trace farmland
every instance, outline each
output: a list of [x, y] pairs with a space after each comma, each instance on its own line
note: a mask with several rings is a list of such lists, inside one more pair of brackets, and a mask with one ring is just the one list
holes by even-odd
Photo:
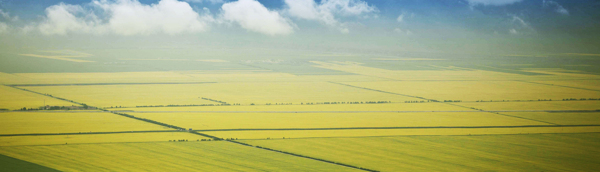
[[8, 146], [6, 147], [18, 146], [52, 145], [86, 144], [107, 143], [120, 143], [143, 142], [167, 142], [172, 141], [187, 140], [190, 142], [196, 142], [200, 139], [210, 139], [202, 136], [179, 132], [168, 132], [135, 132], [107, 133], [90, 133], [55, 135], [41, 135], [19, 136], [8, 136], [0, 137], [0, 146]]
[[217, 142], [192, 142], [174, 143], [164, 142], [162, 143], [128, 143], [106, 144], [89, 144], [42, 146], [0, 147], [0, 153], [6, 155], [63, 171], [96, 171], [100, 170], [123, 171], [155, 170], [162, 171], [285, 171], [358, 171], [353, 169], [297, 157], [271, 152], [231, 143]]
[[32, 93], [5, 86], [0, 86], [0, 102], [0, 109], [9, 110], [14, 110], [24, 108], [38, 108], [45, 105], [60, 106], [70, 106], [75, 104], [67, 102], [54, 99]]
[[488, 169], [494, 169], [500, 171], [583, 171], [600, 168], [599, 163], [600, 155], [599, 144], [600, 134], [594, 133], [592, 134], [547, 134], [513, 135], [465, 136], [408, 136], [386, 137], [338, 138], [323, 138], [272, 140], [265, 141], [261, 140], [249, 140], [244, 142], [249, 144], [267, 147], [300, 154], [353, 164], [382, 171], [443, 171], [449, 169], [461, 171], [484, 171]]
[[415, 113], [366, 112], [362, 113], [129, 113], [137, 116], [180, 126], [186, 126], [198, 130], [223, 129], [233, 129], [242, 128], [255, 129], [259, 128], [272, 129], [299, 128], [349, 128], [372, 127], [403, 127], [426, 126], [500, 126], [523, 125], [543, 125], [546, 123], [480, 112], [463, 112]]
[[67, 133], [90, 132], [132, 131], [153, 130], [165, 130], [165, 128], [160, 126], [150, 124], [139, 121], [133, 121], [127, 118], [107, 113], [77, 112], [61, 112], [5, 112], [0, 114], [3, 120], [0, 123], [4, 128], [0, 132], [0, 134], [17, 134], [40, 133]]
[[[552, 71], [491, 71], [452, 66], [431, 66], [426, 70], [396, 70], [370, 65], [374, 62], [329, 61], [325, 62], [306, 62], [305, 69], [286, 73], [283, 66], [276, 71], [257, 68], [249, 70], [214, 70], [95, 73], [26, 73], [0, 74], [3, 84], [0, 88], [3, 93], [0, 116], [0, 153], [16, 163], [29, 162], [31, 167], [67, 171], [282, 171], [425, 171], [451, 169], [462, 171], [543, 171], [597, 168], [596, 145], [600, 131], [599, 109], [600, 95], [594, 86], [596, 76]], [[441, 63], [445, 60], [432, 60], [426, 63]], [[219, 65], [233, 63], [229, 61], [218, 61]], [[42, 108], [44, 101], [48, 107]]]
[[[168, 105], [188, 105], [221, 104], [220, 102], [216, 102], [207, 101], [205, 98], [223, 102], [230, 104], [238, 103], [246, 105], [255, 104], [299, 104], [303, 103], [348, 102], [385, 101], [401, 102], [418, 100], [413, 98], [408, 98], [380, 93], [372, 93], [367, 91], [354, 88], [341, 86], [325, 82], [309, 82], [287, 83], [283, 82], [257, 83], [249, 82], [247, 83], [218, 83], [151, 85], [111, 85], [89, 86], [56, 86], [34, 87], [22, 87], [38, 92], [71, 99], [76, 101], [85, 102], [91, 105], [102, 107], [119, 106], [128, 107], [145, 106]], [[294, 90], [292, 93], [288, 90]]]

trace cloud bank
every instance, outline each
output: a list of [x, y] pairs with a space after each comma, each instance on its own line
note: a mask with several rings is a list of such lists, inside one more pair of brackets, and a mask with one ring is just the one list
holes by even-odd
[[248, 30], [265, 34], [270, 35], [286, 35], [292, 33], [293, 31], [292, 23], [288, 20], [280, 15], [278, 11], [270, 11], [264, 6], [256, 0], [239, 0], [239, 1], [227, 3], [223, 4], [222, 9], [222, 16], [225, 21], [233, 22], [239, 24], [243, 28]]
[[[62, 3], [46, 8], [46, 15], [44, 20], [36, 27], [41, 33], [49, 35], [64, 35], [68, 33], [83, 33], [102, 34], [111, 33], [119, 35], [144, 35], [160, 33], [172, 34], [201, 32], [208, 29], [207, 24], [215, 19], [208, 15], [201, 15], [194, 11], [188, 3], [175, 0], [162, 0], [155, 4], [143, 4], [136, 0], [120, 0], [116, 1], [101, 0], [92, 2], [89, 7], [77, 5], [71, 5]], [[97, 11], [101, 15], [96, 15]]]
[[[374, 7], [361, 0], [323, 0], [318, 3], [313, 0], [284, 0], [284, 9], [278, 10], [272, 10], [267, 8], [257, 0], [240, 0], [229, 2], [222, 0], [161, 0], [152, 4], [145, 4], [137, 0], [92, 0], [88, 3], [79, 5], [60, 3], [46, 8], [41, 20], [18, 28], [22, 33], [37, 32], [47, 35], [88, 34], [101, 35], [110, 34], [127, 36], [134, 35], [142, 35], [165, 34], [171, 35], [187, 33], [197, 33], [207, 31], [212, 25], [227, 24], [234, 24], [249, 31], [273, 36], [278, 35], [287, 35], [293, 33], [297, 27], [288, 17], [303, 20], [316, 21], [326, 26], [337, 29], [342, 33], [349, 33], [348, 24], [340, 20], [349, 17], [369, 17], [368, 14], [379, 11]], [[214, 15], [206, 8], [192, 8], [189, 3], [223, 3], [218, 14]], [[6, 32], [11, 24], [0, 21], [0, 31]], [[0, 17], [11, 18], [7, 13], [0, 11]]]
[[377, 8], [369, 5], [365, 2], [360, 0], [323, 0], [318, 4], [313, 0], [284, 0], [287, 7], [286, 11], [290, 16], [301, 19], [318, 21], [328, 26], [337, 28], [343, 33], [349, 32], [349, 30], [344, 23], [340, 22], [335, 16], [341, 16], [345, 17], [352, 16], [358, 16], [369, 13], [377, 11]]
[[569, 11], [566, 9], [561, 5], [555, 1], [547, 0], [543, 0], [543, 7], [552, 8], [554, 9], [554, 11], [560, 14], [567, 15], [569, 15]]
[[523, 1], [521, 0], [467, 0], [468, 3], [472, 5], [480, 5], [489, 6], [487, 5], [494, 6], [498, 6], [514, 4], [515, 3]]

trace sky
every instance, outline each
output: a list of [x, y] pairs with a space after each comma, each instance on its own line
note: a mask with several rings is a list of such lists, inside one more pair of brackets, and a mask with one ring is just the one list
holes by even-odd
[[600, 53], [600, 1], [586, 0], [375, 0], [184, 0], [0, 0], [0, 51], [27, 51], [41, 49], [94, 49], [129, 48], [177, 48], [208, 49], [249, 49], [274, 51], [355, 53], [365, 54], [376, 53], [393, 55], [405, 52], [421, 52], [467, 54], [538, 54], [561, 53]]

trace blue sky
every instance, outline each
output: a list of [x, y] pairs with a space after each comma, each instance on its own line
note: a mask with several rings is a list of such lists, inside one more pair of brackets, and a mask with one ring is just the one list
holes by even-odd
[[0, 38], [20, 39], [30, 36], [41, 37], [47, 41], [54, 39], [64, 42], [69, 39], [84, 39], [91, 37], [123, 37], [123, 39], [137, 39], [141, 37], [161, 37], [167, 39], [199, 37], [198, 44], [204, 44], [216, 40], [228, 40], [232, 42], [243, 40], [276, 44], [285, 43], [290, 45], [319, 43], [341, 45], [352, 47], [376, 47], [380, 45], [389, 49], [424, 51], [465, 51], [482, 52], [495, 50], [536, 53], [542, 51], [583, 52], [598, 53], [597, 47], [600, 43], [600, 2], [591, 0], [388, 0], [329, 0], [325, 1], [301, 0], [243, 0], [237, 1], [223, 0], [61, 0], [32, 1], [28, 0], [0, 0]]

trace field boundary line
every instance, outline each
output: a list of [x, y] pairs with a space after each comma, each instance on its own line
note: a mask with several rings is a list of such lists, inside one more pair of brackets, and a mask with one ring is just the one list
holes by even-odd
[[[449, 102], [443, 102], [433, 99], [429, 99], [422, 97], [409, 95], [403, 94], [374, 89], [363, 87], [356, 86], [340, 83], [333, 82], [329, 81], [329, 83], [330, 83], [347, 86], [355, 88], [362, 89], [379, 92], [384, 93], [409, 97], [425, 100], [441, 103], [464, 108], [478, 110], [482, 112], [486, 112], [485, 110], [459, 105], [453, 104]], [[533, 119], [511, 115], [501, 114], [497, 112], [490, 112], [488, 113], [510, 117], [522, 119], [539, 122], [554, 125], [560, 125], [558, 124], [544, 121]]]
[[[600, 110], [494, 110], [486, 111], [488, 110], [479, 111], [481, 110], [459, 111], [141, 111], [125, 110], [123, 111], [113, 111], [115, 112], [119, 112], [142, 113], [434, 113], [457, 112], [470, 112], [468, 113], [477, 112], [537, 112], [560, 113], [585, 113], [589, 112], [592, 113], [596, 112], [600, 112]], [[14, 111], [17, 112], [22, 112], [20, 111]]]
[[166, 85], [185, 84], [199, 84], [214, 83], [218, 83], [216, 82], [166, 82], [164, 83], [76, 83], [56, 84], [16, 84], [4, 85], [7, 86], [13, 87], [26, 86], [31, 86], [29, 87], [36, 86], [74, 86], [103, 85]]
[[250, 128], [228, 129], [213, 129], [195, 130], [191, 131], [198, 132], [207, 132], [230, 131], [282, 131], [305, 130], [356, 130], [379, 129], [470, 129], [493, 128], [532, 128], [555, 127], [600, 127], [600, 124], [588, 124], [584, 125], [529, 125], [507, 126], [430, 126], [398, 127], [363, 127], [331, 128]]
[[515, 80], [513, 81], [528, 83], [542, 85], [552, 86], [568, 88], [584, 90], [591, 91], [599, 91], [600, 93], [600, 90], [584, 88], [568, 86], [554, 84], [550, 84], [540, 83], [532, 81]]
[[140, 131], [124, 131], [104, 132], [88, 132], [68, 133], [34, 133], [14, 134], [0, 134], [0, 137], [4, 137], [21, 136], [44, 136], [63, 135], [84, 135], [103, 134], [113, 134], [132, 133], [153, 133], [172, 132], [182, 132], [184, 131], [174, 130], [145, 130]]

